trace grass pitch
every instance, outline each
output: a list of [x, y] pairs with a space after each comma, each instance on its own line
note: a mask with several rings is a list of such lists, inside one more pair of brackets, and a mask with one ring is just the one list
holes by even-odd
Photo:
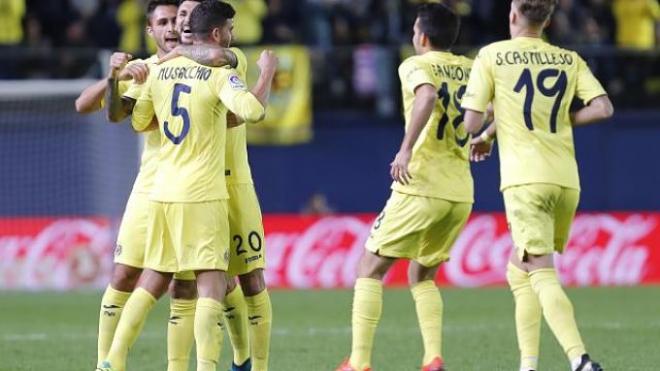
[[[100, 293], [14, 293], [0, 292], [0, 371], [46, 370], [51, 371], [92, 371], [95, 365], [96, 349], [96, 330]], [[635, 288], [591, 288], [569, 289], [568, 293], [574, 304], [582, 334], [590, 352], [608, 370], [660, 370], [660, 287], [639, 287]], [[270, 369], [274, 371], [331, 371], [349, 352], [351, 291], [273, 291], [274, 321]], [[441, 289], [445, 304], [444, 337], [444, 354], [451, 371], [492, 370], [517, 370], [518, 364], [511, 294], [504, 288], [486, 289]], [[376, 339], [373, 367], [375, 371], [394, 371], [419, 370], [422, 348], [411, 296], [408, 290], [386, 290], [383, 315]], [[166, 371], [166, 329], [168, 306], [166, 298], [152, 312], [144, 331], [131, 352], [128, 366], [130, 371]], [[544, 324], [541, 349], [540, 370], [568, 370], [568, 365], [559, 346]], [[219, 370], [227, 371], [231, 357], [229, 341], [225, 339]]]

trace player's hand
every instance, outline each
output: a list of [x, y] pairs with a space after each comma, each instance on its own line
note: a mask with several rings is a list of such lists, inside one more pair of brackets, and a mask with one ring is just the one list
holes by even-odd
[[262, 73], [273, 73], [276, 71], [278, 63], [278, 58], [272, 50], [263, 50], [261, 54], [257, 63]]
[[174, 48], [171, 51], [159, 58], [159, 59], [156, 64], [161, 64], [173, 59], [174, 59], [182, 55], [180, 51], [180, 47], [178, 46]]
[[149, 74], [149, 68], [146, 64], [142, 63], [133, 63], [133, 64], [126, 66], [124, 69], [137, 84], [141, 84], [145, 82]]
[[491, 155], [493, 147], [493, 142], [484, 141], [481, 137], [476, 137], [471, 140], [470, 145], [470, 160], [474, 162], [480, 162], [485, 160]]
[[408, 167], [412, 155], [411, 151], [399, 151], [396, 155], [392, 163], [390, 164], [391, 168], [390, 173], [393, 180], [403, 185], [407, 185], [412, 178], [409, 172]]
[[131, 54], [120, 52], [114, 52], [111, 57], [109, 62], [110, 72], [110, 77], [115, 79], [126, 80], [130, 79], [130, 75], [124, 73], [124, 68], [129, 61], [133, 59], [133, 57]]

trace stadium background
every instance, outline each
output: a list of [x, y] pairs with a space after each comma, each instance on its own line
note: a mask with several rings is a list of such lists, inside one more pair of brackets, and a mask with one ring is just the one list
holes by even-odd
[[[85, 116], [75, 113], [74, 100], [84, 87], [105, 75], [110, 53], [116, 49], [146, 56], [153, 50], [144, 33], [143, 3], [138, 0], [0, 0], [0, 295], [0, 370], [28, 370], [42, 363], [10, 353], [53, 338], [47, 330], [31, 334], [22, 324], [44, 314], [26, 309], [45, 304], [67, 307], [62, 296], [50, 294], [23, 294], [23, 290], [84, 290], [71, 295], [89, 308], [83, 333], [93, 335], [95, 305], [100, 296], [95, 290], [108, 284], [116, 232], [138, 165], [141, 143], [127, 125], [107, 125], [103, 113]], [[235, 31], [239, 45], [254, 56], [266, 46], [275, 47], [281, 59], [267, 124], [250, 128], [250, 161], [265, 217], [268, 284], [274, 288], [350, 288], [354, 280], [356, 264], [373, 219], [388, 197], [390, 180], [388, 170], [403, 133], [399, 84], [395, 68], [411, 51], [410, 42], [415, 0], [232, 0], [238, 12]], [[580, 214], [574, 226], [568, 252], [558, 262], [563, 281], [578, 286], [630, 286], [660, 283], [660, 145], [660, 26], [656, 15], [634, 9], [657, 0], [561, 0], [546, 35], [549, 41], [580, 51], [611, 96], [617, 112], [608, 122], [574, 131], [582, 188]], [[476, 213], [454, 249], [451, 262], [440, 272], [439, 281], [446, 285], [469, 286], [503, 285], [505, 264], [511, 244], [502, 213], [497, 156], [474, 166]], [[464, 19], [456, 51], [473, 56], [481, 45], [508, 37], [508, 0], [446, 0]], [[579, 291], [578, 309], [629, 301], [640, 307], [658, 308], [657, 287]], [[311, 313], [329, 306], [346, 315], [327, 317], [328, 326], [347, 325], [350, 292], [307, 292]], [[510, 320], [509, 296], [503, 288], [496, 292], [448, 289], [449, 299], [471, 308], [482, 300], [501, 301], [501, 314]], [[282, 314], [281, 324], [294, 323], [292, 343], [304, 343], [312, 331], [347, 338], [346, 331], [328, 330], [309, 318], [298, 323]], [[638, 312], [633, 334], [642, 352], [660, 327], [656, 314]], [[595, 320], [589, 336], [603, 339], [599, 349], [616, 351], [606, 340], [620, 324], [621, 315], [601, 313], [602, 322], [615, 323], [611, 329]], [[288, 304], [307, 300], [293, 292], [274, 293], [275, 308], [296, 311]], [[387, 279], [393, 285], [405, 284], [405, 267], [400, 264]], [[512, 327], [508, 324], [509, 355], [497, 360], [510, 367], [514, 359]], [[660, 361], [651, 353], [640, 367], [620, 367], [615, 369], [653, 369]], [[388, 355], [396, 365], [405, 349]], [[55, 313], [62, 323], [73, 323], [76, 319]], [[398, 330], [392, 328], [383, 336], [396, 340]], [[149, 345], [145, 360], [162, 345]], [[1, 359], [16, 359], [14, 366], [3, 365]]]

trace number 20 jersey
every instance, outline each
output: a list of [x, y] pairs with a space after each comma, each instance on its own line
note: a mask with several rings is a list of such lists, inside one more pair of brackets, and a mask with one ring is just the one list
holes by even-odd
[[449, 201], [473, 203], [473, 184], [468, 155], [470, 137], [464, 128], [461, 100], [466, 90], [472, 60], [446, 52], [431, 51], [422, 55], [418, 55], [407, 58], [399, 67], [399, 73], [402, 89], [406, 131], [410, 123], [415, 97], [415, 89], [424, 84], [430, 84], [438, 91], [438, 97], [431, 115], [415, 144], [408, 168], [412, 178], [407, 186], [394, 182], [391, 189], [404, 194], [444, 199]]
[[493, 43], [481, 49], [474, 63], [467, 91], [463, 100], [463, 108], [484, 112], [489, 102], [493, 103], [497, 128], [501, 173], [501, 189], [518, 185], [538, 183], [553, 184], [579, 190], [579, 176], [575, 157], [571, 121], [568, 111], [575, 96], [586, 104], [593, 99], [606, 93], [589, 69], [585, 62], [577, 53], [556, 47], [536, 38], [518, 37], [511, 40]]

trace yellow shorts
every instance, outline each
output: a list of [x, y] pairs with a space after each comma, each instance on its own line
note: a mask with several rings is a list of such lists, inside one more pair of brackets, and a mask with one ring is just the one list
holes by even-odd
[[226, 199], [206, 202], [190, 203], [165, 203], [151, 201], [149, 209], [149, 223], [147, 233], [147, 241], [144, 267], [161, 272], [177, 272], [207, 270], [227, 270], [229, 259], [229, 229]]
[[409, 195], [393, 191], [383, 211], [375, 221], [365, 247], [370, 251], [384, 257], [411, 259], [426, 267], [434, 267], [449, 259], [451, 248], [468, 219], [472, 208], [472, 203], [454, 202], [436, 198]]
[[231, 276], [247, 274], [256, 269], [263, 269], [265, 266], [265, 242], [263, 224], [261, 211], [258, 199], [253, 184], [228, 184], [227, 187], [230, 198], [228, 203], [229, 207], [229, 227], [231, 238], [231, 244], [230, 259], [228, 273]]
[[579, 190], [548, 184], [530, 184], [508, 187], [503, 192], [507, 220], [518, 257], [523, 260], [526, 253], [532, 255], [547, 255], [563, 251], [569, 237], [570, 227], [576, 212], [579, 199]]
[[133, 192], [130, 196], [125, 209], [120, 226], [117, 239], [117, 244], [114, 253], [114, 261], [115, 263], [137, 268], [143, 268], [148, 221], [149, 199], [148, 193], [139, 193]]

